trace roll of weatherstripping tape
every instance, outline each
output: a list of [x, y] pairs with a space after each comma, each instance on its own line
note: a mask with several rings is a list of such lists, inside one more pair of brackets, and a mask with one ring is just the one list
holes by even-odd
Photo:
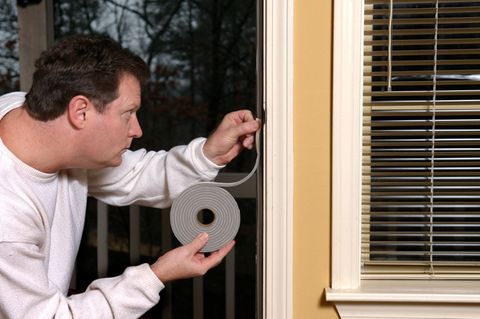
[[234, 198], [223, 188], [212, 185], [199, 183], [187, 189], [174, 201], [171, 211], [171, 223], [173, 232], [179, 241], [183, 244], [191, 242], [199, 233], [205, 232], [210, 235], [208, 241], [202, 252], [209, 252], [217, 250], [233, 239], [237, 233], [240, 225], [240, 210]]
[[201, 182], [193, 185], [185, 190], [173, 202], [170, 212], [170, 221], [172, 230], [177, 239], [184, 245], [191, 242], [199, 233], [206, 232], [209, 236], [208, 242], [201, 252], [211, 252], [219, 249], [232, 240], [237, 234], [241, 220], [239, 207], [231, 194], [223, 188], [238, 186], [248, 180], [255, 172], [258, 166], [259, 158], [259, 132], [256, 133], [256, 144], [257, 156], [254, 168], [246, 177], [239, 181], [231, 183], [209, 182]]

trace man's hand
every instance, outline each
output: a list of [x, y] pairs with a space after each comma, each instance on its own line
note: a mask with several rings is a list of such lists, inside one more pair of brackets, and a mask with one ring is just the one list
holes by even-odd
[[157, 260], [151, 267], [153, 271], [162, 282], [166, 283], [173, 280], [189, 278], [203, 275], [210, 269], [218, 265], [233, 247], [234, 245], [234, 241], [232, 241], [217, 251], [213, 252], [207, 257], [202, 253], [198, 252], [206, 245], [208, 238], [208, 234], [202, 233], [190, 243], [172, 250], [157, 259]]
[[259, 119], [255, 119], [249, 110], [242, 110], [230, 113], [225, 116], [220, 124], [216, 129], [209, 137], [204, 145], [203, 150], [206, 157], [217, 165], [223, 165], [227, 164], [237, 156], [241, 152], [243, 148], [252, 149], [254, 144], [256, 131], [260, 128], [261, 123]]

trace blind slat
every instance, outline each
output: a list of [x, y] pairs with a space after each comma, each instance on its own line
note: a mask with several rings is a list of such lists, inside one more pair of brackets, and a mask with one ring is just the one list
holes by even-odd
[[[436, 51], [438, 56], [450, 56], [465, 55], [463, 56], [472, 55], [476, 55], [480, 54], [480, 49], [475, 48], [453, 49], [444, 49], [440, 48]], [[399, 50], [393, 50], [392, 53], [393, 56], [431, 56], [435, 54], [435, 52], [432, 47], [431, 49], [415, 49], [405, 50], [407, 49]], [[366, 50], [365, 55], [367, 57], [371, 56], [376, 57], [385, 57], [388, 55], [388, 51], [380, 50], [374, 51], [370, 51]]]
[[[480, 33], [479, 29], [475, 27], [463, 27], [461, 28], [455, 28], [443, 29], [439, 30], [439, 34], [445, 35], [462, 34], [476, 34]], [[424, 28], [426, 29], [415, 30], [403, 29], [399, 29], [395, 30], [394, 35], [397, 36], [402, 36], [413, 35], [415, 36], [430, 35], [434, 34], [435, 30], [430, 28]], [[372, 30], [368, 25], [365, 31], [365, 37], [378, 36], [388, 36], [389, 32], [385, 29], [378, 29]]]

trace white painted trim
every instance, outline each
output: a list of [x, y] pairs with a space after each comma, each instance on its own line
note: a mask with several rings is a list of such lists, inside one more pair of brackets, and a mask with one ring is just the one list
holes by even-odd
[[360, 232], [361, 190], [361, 134], [362, 84], [362, 39], [363, 21], [363, 1], [355, 0], [334, 0], [334, 48], [333, 71], [333, 130], [332, 134], [333, 142], [333, 153], [332, 170], [333, 174], [332, 189], [332, 207], [333, 211], [332, 226], [332, 288], [339, 289], [357, 288], [360, 284], [360, 248], [361, 236]]
[[430, 280], [427, 281], [423, 280], [398, 280], [394, 281], [382, 280], [367, 280], [362, 283], [361, 287], [354, 289], [327, 289], [328, 299], [337, 302], [383, 302], [387, 303], [391, 302], [408, 303], [466, 303], [480, 304], [480, 287], [478, 281], [446, 280], [442, 281]]
[[480, 291], [477, 287], [479, 281], [433, 281], [429, 280], [407, 281], [395, 280], [373, 281], [361, 280], [361, 152], [362, 93], [363, 25], [363, 0], [334, 0], [334, 41], [333, 114], [333, 155], [332, 207], [333, 211], [332, 222], [332, 288], [326, 290], [326, 300], [334, 302], [342, 319], [467, 319], [480, 318]]
[[264, 274], [263, 292], [264, 296], [263, 319], [292, 319], [292, 248], [293, 194], [293, 4], [294, 0], [265, 0], [264, 17], [264, 84], [264, 107], [266, 111], [265, 127], [264, 178], [265, 183], [264, 196], [264, 252], [263, 256]]
[[476, 319], [480, 318], [480, 307], [476, 304], [453, 304], [447, 303], [441, 304], [409, 303], [337, 303], [336, 307], [342, 319]]

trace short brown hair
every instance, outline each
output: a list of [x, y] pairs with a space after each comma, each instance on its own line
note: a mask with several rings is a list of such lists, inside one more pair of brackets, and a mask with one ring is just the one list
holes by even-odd
[[65, 38], [52, 47], [41, 54], [40, 58], [36, 60], [32, 86], [26, 97], [26, 109], [33, 118], [43, 121], [53, 120], [64, 113], [70, 100], [77, 95], [84, 95], [92, 101], [99, 112], [103, 112], [106, 105], [118, 97], [118, 86], [122, 75], [126, 73], [135, 76], [141, 84], [149, 78], [149, 68], [142, 59], [127, 49], [123, 48], [115, 41], [105, 36], [89, 35], [76, 35]]

